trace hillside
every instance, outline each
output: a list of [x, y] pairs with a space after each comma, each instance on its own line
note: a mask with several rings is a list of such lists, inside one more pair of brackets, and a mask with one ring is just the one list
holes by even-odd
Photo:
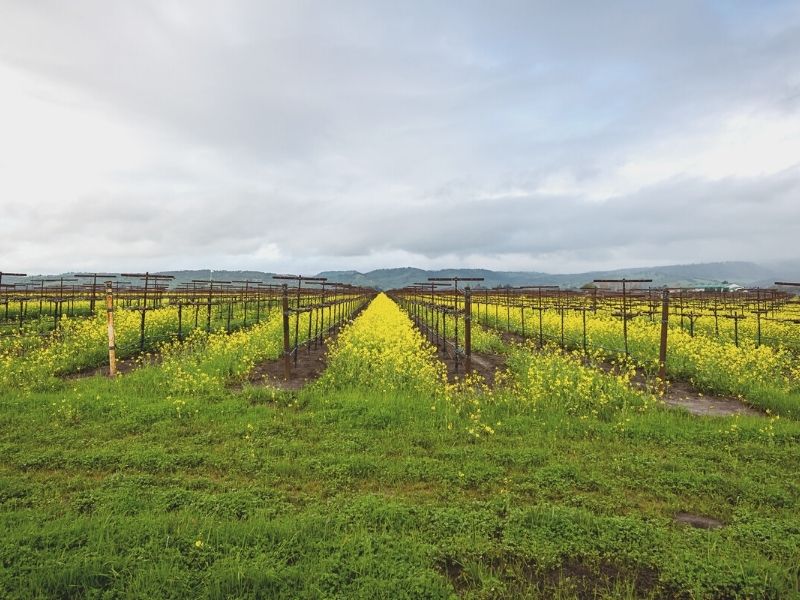
[[758, 283], [763, 286], [770, 285], [780, 276], [780, 272], [749, 262], [698, 263], [697, 264], [587, 272], [574, 274], [551, 274], [539, 272], [497, 271], [477, 269], [460, 269], [426, 270], [411, 268], [382, 269], [361, 273], [354, 271], [327, 271], [319, 274], [335, 281], [365, 285], [382, 289], [391, 289], [426, 281], [428, 277], [484, 277], [485, 281], [475, 285], [487, 286], [558, 285], [565, 288], [579, 287], [597, 278], [652, 278], [654, 286], [670, 285], [677, 286], [699, 286], [726, 281], [746, 286]]
[[[776, 280], [800, 280], [800, 261], [785, 261], [764, 266], [749, 262], [726, 262], [623, 269], [567, 274], [551, 274], [540, 272], [508, 271], [495, 271], [483, 269], [456, 269], [426, 270], [409, 267], [371, 270], [365, 273], [351, 270], [343, 271], [324, 271], [317, 274], [332, 281], [386, 290], [426, 281], [430, 277], [483, 277], [485, 281], [472, 285], [485, 287], [535, 285], [558, 285], [564, 288], [576, 288], [597, 278], [652, 278], [654, 286], [700, 286], [719, 283], [725, 281], [746, 286], [770, 287]], [[175, 276], [172, 287], [195, 280], [236, 281], [246, 280], [272, 282], [274, 273], [257, 271], [201, 270], [162, 271], [161, 273]], [[3, 283], [13, 283], [34, 279], [34, 277], [22, 278], [5, 277]]]

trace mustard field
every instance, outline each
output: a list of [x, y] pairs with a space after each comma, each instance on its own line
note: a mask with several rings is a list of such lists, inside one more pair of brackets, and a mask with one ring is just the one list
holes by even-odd
[[[112, 379], [102, 370], [107, 352], [105, 316], [65, 318], [54, 333], [26, 331], [2, 339], [0, 362], [0, 516], [5, 534], [0, 541], [0, 588], [6, 598], [800, 598], [800, 370], [790, 345], [756, 345], [672, 328], [667, 376], [710, 394], [732, 394], [756, 411], [730, 416], [697, 416], [666, 405], [656, 387], [637, 385], [637, 377], [656, 368], [658, 327], [644, 318], [628, 322], [630, 360], [619, 358], [620, 320], [597, 314], [587, 321], [587, 348], [584, 352], [582, 314], [564, 315], [564, 348], [560, 347], [562, 316], [544, 311], [541, 330], [551, 343], [522, 342], [523, 313], [473, 305], [472, 349], [479, 356], [494, 356], [499, 367], [491, 382], [476, 373], [455, 377], [433, 345], [393, 299], [381, 293], [330, 334], [321, 375], [300, 388], [254, 377], [265, 365], [284, 361], [284, 312], [276, 309], [237, 329], [188, 327], [182, 339], [174, 339], [176, 308], [168, 305], [147, 313], [149, 345], [143, 354], [136, 351], [141, 326], [136, 313], [117, 312], [117, 343], [137, 360], [135, 367]], [[301, 359], [323, 307], [290, 313]], [[538, 314], [526, 311], [524, 330], [539, 336]]]

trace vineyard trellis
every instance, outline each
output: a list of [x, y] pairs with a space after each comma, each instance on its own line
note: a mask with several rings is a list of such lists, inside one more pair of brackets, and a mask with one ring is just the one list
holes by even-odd
[[[335, 331], [347, 320], [352, 319], [359, 310], [364, 307], [375, 294], [374, 289], [362, 288], [348, 284], [328, 282], [327, 278], [292, 275], [275, 275], [273, 279], [298, 282], [291, 295], [288, 284], [281, 284], [284, 375], [287, 380], [290, 376], [292, 364], [297, 367], [299, 348], [305, 345], [309, 351], [320, 346], [326, 337]], [[306, 314], [308, 319], [305, 340], [301, 342], [300, 321]], [[303, 283], [320, 287], [316, 288], [302, 288]], [[294, 326], [292, 327], [292, 316], [294, 316]]]
[[[662, 330], [657, 358], [662, 376], [669, 344], [669, 332], [679, 330], [691, 337], [702, 335], [738, 346], [772, 346], [800, 354], [800, 301], [795, 293], [800, 287], [796, 282], [780, 281], [770, 288], [704, 291], [683, 287], [643, 287], [649, 280], [597, 280], [591, 289], [574, 290], [545, 285], [487, 288], [482, 286], [480, 278], [430, 278], [389, 294], [402, 305], [435, 346], [452, 359], [456, 370], [470, 370], [472, 321], [537, 341], [540, 346], [553, 341], [563, 348], [598, 349], [610, 355], [631, 355], [629, 324], [648, 322]], [[22, 273], [0, 272], [0, 341], [20, 335], [47, 337], [58, 331], [65, 319], [97, 318], [101, 293], [110, 292], [112, 309], [137, 313], [138, 331], [135, 342], [129, 334], [116, 349], [118, 355], [129, 356], [154, 350], [161, 342], [182, 341], [194, 331], [231, 333], [257, 324], [279, 311], [285, 320], [284, 351], [287, 369], [296, 364], [301, 346], [318, 347], [326, 336], [375, 294], [374, 290], [349, 286], [319, 277], [279, 275], [270, 281], [250, 279], [232, 280], [197, 279], [176, 285], [169, 275], [147, 273], [82, 273], [54, 278], [28, 278]], [[590, 341], [589, 329], [600, 318], [619, 322], [619, 336]], [[159, 325], [150, 326], [151, 316]], [[479, 284], [470, 290], [465, 284]]]
[[[471, 351], [465, 306], [470, 303], [470, 315], [485, 327], [537, 341], [540, 347], [552, 341], [564, 349], [597, 350], [609, 356], [631, 357], [629, 323], [651, 323], [657, 337], [654, 356], [643, 357], [637, 344], [637, 360], [655, 360], [659, 379], [665, 381], [670, 331], [679, 331], [691, 338], [701, 334], [738, 347], [745, 343], [756, 348], [767, 345], [800, 353], [800, 305], [796, 296], [777, 287], [797, 285], [790, 282], [776, 282], [776, 288], [756, 288], [737, 291], [702, 291], [687, 288], [643, 287], [651, 280], [595, 280], [595, 288], [572, 290], [546, 285], [514, 287], [479, 288], [461, 291], [446, 283], [440, 286], [437, 281], [420, 282], [390, 293], [405, 309], [436, 346], [453, 358], [457, 368], [461, 357], [468, 358]], [[616, 341], [606, 335], [601, 342], [590, 338], [589, 325], [595, 326], [599, 319], [620, 323]], [[581, 314], [577, 330], [575, 320], [567, 316], [576, 313]], [[465, 323], [465, 337], [458, 332], [458, 322]], [[538, 327], [532, 322], [532, 313], [538, 315]], [[743, 322], [752, 324], [743, 330]]]
[[[625, 323], [637, 318], [644, 318], [654, 323], [662, 313], [663, 296], [665, 289], [669, 294], [669, 315], [676, 326], [694, 336], [700, 332], [731, 340], [737, 347], [744, 338], [740, 329], [740, 321], [752, 320], [751, 340], [757, 347], [763, 344], [787, 344], [800, 352], [800, 329], [793, 327], [800, 324], [800, 301], [791, 293], [775, 289], [756, 288], [734, 292], [709, 292], [692, 290], [687, 288], [661, 288], [631, 289], [626, 286], [634, 280], [626, 280], [624, 290], [595, 288], [586, 290], [566, 290], [553, 286], [484, 289], [479, 291], [481, 323], [488, 325], [489, 321], [501, 326], [500, 310], [506, 312], [505, 329], [510, 332], [510, 315], [513, 308], [521, 310], [522, 337], [530, 337], [524, 311], [530, 310], [542, 313], [553, 310], [562, 316], [570, 310], [614, 317], [622, 322], [623, 346], [612, 349], [626, 355]], [[786, 336], [771, 336], [764, 332], [766, 324], [783, 326], [796, 333]], [[732, 323], [730, 333], [725, 332], [721, 326], [722, 319], [727, 319]], [[546, 337], [540, 326], [538, 339], [541, 346]], [[562, 346], [564, 341], [560, 335], [556, 340]], [[489, 310], [494, 310], [494, 318], [490, 319]], [[703, 322], [708, 326], [703, 330], [699, 327]]]
[[[18, 279], [28, 277], [23, 273], [0, 272], [0, 301], [4, 305], [0, 317], [0, 342], [25, 336], [41, 339], [46, 345], [51, 337], [59, 334], [65, 318], [83, 320], [99, 318], [98, 304], [104, 300], [108, 331], [108, 363], [110, 371], [115, 371], [115, 359], [153, 351], [162, 343], [183, 342], [191, 332], [228, 333], [248, 328], [281, 313], [292, 322], [293, 328], [286, 327], [284, 345], [288, 378], [291, 355], [297, 365], [298, 349], [305, 345], [317, 346], [374, 295], [374, 290], [304, 276], [274, 276], [275, 280], [295, 279], [298, 283], [290, 295], [286, 284], [252, 279], [232, 281], [195, 279], [175, 286], [173, 276], [146, 272], [114, 274], [102, 273], [80, 273], [73, 277]], [[114, 325], [114, 313], [121, 311], [137, 313], [138, 328], [135, 344], [129, 335], [125, 336], [128, 341], [121, 346]], [[307, 330], [300, 332], [300, 321], [307, 316]]]
[[[409, 314], [416, 325], [436, 348], [453, 360], [455, 373], [459, 372], [460, 363], [463, 363], [465, 372], [471, 372], [472, 348], [471, 344], [472, 320], [472, 293], [469, 286], [459, 290], [458, 282], [480, 282], [485, 278], [467, 277], [430, 277], [427, 282], [419, 282], [408, 287], [390, 292], [389, 296], [401, 306]], [[448, 320], [452, 320], [452, 340], [448, 334]], [[463, 336], [459, 335], [459, 322], [463, 322]]]

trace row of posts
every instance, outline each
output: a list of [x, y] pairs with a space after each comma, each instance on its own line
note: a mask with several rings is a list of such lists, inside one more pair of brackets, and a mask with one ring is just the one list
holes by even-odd
[[[459, 317], [463, 317], [464, 339], [463, 355], [464, 359], [464, 371], [469, 374], [472, 370], [472, 292], [469, 286], [463, 289], [464, 307], [460, 309], [460, 294], [457, 288], [453, 291], [454, 295], [454, 305], [452, 309], [437, 305], [434, 300], [434, 296], [432, 292], [430, 302], [423, 303], [425, 315], [420, 314], [420, 302], [403, 302], [406, 306], [411, 305], [411, 315], [419, 326], [423, 321], [429, 337], [436, 347], [447, 351], [447, 337], [446, 314], [454, 314], [453, 355], [455, 373], [459, 372], [460, 361], [459, 336]], [[438, 313], [443, 315], [441, 332], [439, 328]], [[432, 314], [428, 317], [429, 306], [432, 313], [435, 313], [436, 317]]]
[[[329, 330], [353, 314], [358, 307], [357, 303], [363, 300], [361, 290], [358, 296], [352, 294], [326, 302], [324, 286], [324, 278], [294, 277], [284, 277], [298, 280], [296, 307], [291, 307], [289, 289], [287, 284], [282, 284], [281, 300], [282, 310], [283, 348], [284, 378], [288, 380], [291, 375], [292, 363], [297, 366], [299, 349], [300, 315], [304, 312], [308, 314], [307, 336], [306, 343], [310, 353], [312, 341], [315, 347], [323, 342], [326, 329], [325, 310], [329, 310], [327, 326]], [[301, 307], [300, 281], [310, 280], [314, 282], [322, 282], [323, 288], [321, 303]], [[294, 328], [292, 326], [290, 317], [293, 313], [295, 317]], [[292, 345], [292, 329], [294, 329], [294, 345]]]
[[[458, 315], [463, 313], [464, 323], [464, 359], [466, 372], [470, 372], [472, 367], [471, 361], [472, 353], [471, 343], [472, 315], [472, 292], [467, 286], [464, 290], [464, 310], [459, 310], [458, 290], [454, 294], [455, 308], [453, 312], [455, 320], [454, 349], [455, 369], [458, 373], [459, 360], [458, 343]], [[294, 354], [295, 365], [297, 360], [299, 317], [300, 311], [299, 296], [296, 312], [294, 353], [291, 349], [290, 318], [291, 311], [289, 303], [288, 285], [282, 284], [283, 341], [285, 377], [289, 379], [291, 371], [291, 355]], [[116, 372], [116, 350], [114, 324], [113, 284], [109, 280], [106, 284], [106, 298], [109, 360], [109, 374], [113, 376]], [[662, 313], [659, 352], [659, 377], [662, 381], [666, 379], [666, 365], [669, 313], [669, 290], [665, 289], [662, 292]], [[627, 332], [627, 315], [623, 310], [623, 333], [626, 357], [629, 355]], [[587, 352], [586, 319], [586, 308], [583, 308], [583, 350]], [[541, 318], [542, 309], [540, 306], [540, 343], [543, 342]], [[311, 311], [309, 308], [309, 343], [311, 340]], [[143, 343], [144, 335], [143, 318], [140, 343]], [[324, 327], [324, 315], [323, 322], [317, 326], [320, 334]], [[564, 343], [563, 316], [562, 310], [562, 347]], [[436, 327], [437, 345], [439, 340], [438, 318]], [[443, 333], [446, 346], [446, 328]], [[738, 318], [734, 324], [738, 331]], [[417, 321], [421, 318], [419, 314], [415, 314]], [[341, 315], [337, 315], [334, 320], [338, 321]], [[523, 308], [523, 329], [524, 327], [524, 306]], [[418, 312], [418, 303], [414, 305]], [[179, 304], [179, 315], [182, 308]], [[431, 333], [430, 325], [426, 325]], [[323, 300], [322, 308], [326, 307]], [[337, 302], [330, 306], [341, 304]], [[435, 310], [432, 303], [431, 309]]]
[[[298, 339], [298, 332], [300, 313], [305, 310], [300, 307], [299, 296], [297, 306], [294, 310], [290, 308], [288, 285], [283, 284], [281, 293], [283, 336], [283, 349], [285, 377], [289, 379], [291, 372], [291, 358], [294, 353], [295, 365], [297, 361]], [[106, 286], [106, 299], [107, 321], [109, 368], [109, 375], [113, 376], [117, 374], [115, 333], [114, 320], [114, 302], [112, 281], [107, 281]], [[314, 339], [310, 337], [311, 321], [309, 320], [309, 343], [323, 335], [325, 325], [324, 308], [335, 308], [337, 312], [333, 315], [329, 315], [329, 328], [332, 322], [338, 322], [354, 307], [350, 304], [355, 301], [351, 298], [345, 300], [325, 304], [323, 295], [323, 303], [314, 307], [323, 311], [318, 317]], [[295, 312], [297, 322], [295, 328], [295, 346], [293, 352], [291, 346], [291, 338], [290, 315]], [[178, 306], [179, 318], [179, 338], [180, 334], [181, 305], [179, 302]], [[304, 311], [308, 313], [311, 320], [312, 311], [310, 307]], [[144, 339], [144, 330], [142, 326], [140, 340]]]
[[[472, 292], [467, 286], [464, 290], [464, 310], [459, 310], [458, 292], [455, 293], [455, 308], [452, 312], [455, 318], [454, 347], [455, 372], [458, 372], [459, 361], [458, 334], [458, 316], [463, 313], [464, 323], [464, 359], [466, 372], [470, 372], [472, 367], [471, 361], [472, 353], [471, 343], [472, 315]], [[662, 381], [666, 381], [666, 365], [669, 322], [669, 311], [670, 293], [665, 288], [662, 292], [661, 305], [661, 319], [659, 353], [659, 367], [658, 376]], [[446, 347], [447, 342], [446, 327], [440, 335], [437, 317], [434, 325], [432, 316], [428, 324], [427, 304], [431, 304], [431, 310], [436, 311], [433, 292], [431, 295], [431, 303], [424, 303], [426, 313], [424, 317], [420, 314], [420, 305], [417, 301], [413, 303], [413, 315], [418, 324], [424, 320], [429, 333], [429, 337], [435, 338], [435, 344], [439, 347], [441, 339]], [[587, 353], [586, 311], [591, 309], [583, 308], [577, 310], [582, 310], [583, 350]], [[623, 334], [625, 350], [625, 355], [629, 356], [627, 329], [627, 314], [623, 314]], [[543, 307], [539, 306], [539, 331], [540, 345], [543, 345], [543, 332], [542, 317]], [[565, 346], [564, 333], [563, 310], [562, 309], [561, 345]], [[522, 306], [522, 324], [524, 338], [524, 306]], [[484, 308], [488, 310], [488, 296]], [[499, 305], [495, 304], [495, 309], [499, 311]], [[507, 311], [511, 305], [507, 302]]]

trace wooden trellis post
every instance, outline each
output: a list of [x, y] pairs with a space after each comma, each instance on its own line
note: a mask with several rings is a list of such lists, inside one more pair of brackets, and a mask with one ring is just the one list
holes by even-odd
[[471, 338], [472, 310], [471, 291], [469, 286], [466, 286], [464, 290], [464, 341], [465, 363], [465, 369], [466, 373], [470, 373], [472, 368], [471, 361]]
[[108, 343], [109, 365], [109, 376], [113, 377], [117, 374], [116, 361], [116, 349], [115, 340], [114, 317], [113, 288], [112, 281], [106, 281], [106, 297], [107, 319]]
[[660, 340], [659, 363], [659, 374], [658, 376], [662, 383], [662, 386], [666, 381], [666, 366], [667, 344], [669, 309], [669, 289], [664, 289], [662, 293], [662, 310], [661, 331]]
[[289, 309], [288, 286], [283, 283], [282, 288], [283, 337], [284, 363], [284, 376], [287, 381], [290, 377], [291, 366], [290, 361], [290, 334], [289, 317], [290, 313]]

